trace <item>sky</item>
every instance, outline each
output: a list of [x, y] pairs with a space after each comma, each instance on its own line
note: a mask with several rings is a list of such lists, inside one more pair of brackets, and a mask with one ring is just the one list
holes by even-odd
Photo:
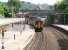
[[[23, 1], [30, 2], [36, 4], [44, 4], [45, 3], [51, 5], [55, 4], [57, 1], [62, 1], [60, 0], [21, 0], [19, 1]], [[0, 0], [0, 1], [5, 2], [9, 1], [7, 0]]]

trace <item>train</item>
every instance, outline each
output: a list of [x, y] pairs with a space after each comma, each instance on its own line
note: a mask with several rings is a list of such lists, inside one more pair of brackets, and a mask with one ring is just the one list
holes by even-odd
[[44, 26], [43, 22], [44, 21], [38, 20], [36, 21], [35, 22], [34, 26], [35, 32], [42, 32]]
[[30, 17], [28, 21], [28, 24], [32, 26], [35, 30], [35, 32], [41, 32], [43, 30], [44, 24], [43, 20], [40, 20], [43, 18], [31, 17]]

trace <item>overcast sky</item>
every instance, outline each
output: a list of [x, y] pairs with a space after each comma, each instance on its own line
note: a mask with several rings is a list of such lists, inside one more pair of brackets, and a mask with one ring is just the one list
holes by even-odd
[[[47, 4], [52, 5], [58, 1], [62, 1], [60, 0], [20, 0], [23, 1], [30, 2], [36, 4], [42, 4], [46, 3]], [[0, 0], [0, 1], [5, 2], [9, 1], [7, 0]]]

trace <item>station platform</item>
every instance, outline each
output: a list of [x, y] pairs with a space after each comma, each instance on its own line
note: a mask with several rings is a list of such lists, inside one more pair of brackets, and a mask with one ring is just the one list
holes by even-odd
[[52, 25], [55, 26], [65, 30], [68, 31], [68, 25], [64, 25], [54, 24]]
[[[23, 30], [24, 25], [19, 24], [21, 25], [14, 25], [13, 29], [10, 24], [9, 28], [5, 33], [4, 39], [2, 39], [2, 35], [0, 33], [0, 42], [1, 46], [0, 44], [0, 50], [23, 50], [31, 41], [33, 37], [35, 32], [33, 28], [32, 30], [29, 25], [25, 25], [25, 29]], [[2, 40], [4, 43], [4, 49], [2, 49]], [[14, 33], [15, 35], [15, 41], [14, 38]]]

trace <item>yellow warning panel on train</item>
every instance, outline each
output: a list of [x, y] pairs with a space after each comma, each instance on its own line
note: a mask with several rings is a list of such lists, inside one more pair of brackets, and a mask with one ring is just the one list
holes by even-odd
[[35, 30], [41, 32], [43, 28], [43, 21], [35, 21]]

